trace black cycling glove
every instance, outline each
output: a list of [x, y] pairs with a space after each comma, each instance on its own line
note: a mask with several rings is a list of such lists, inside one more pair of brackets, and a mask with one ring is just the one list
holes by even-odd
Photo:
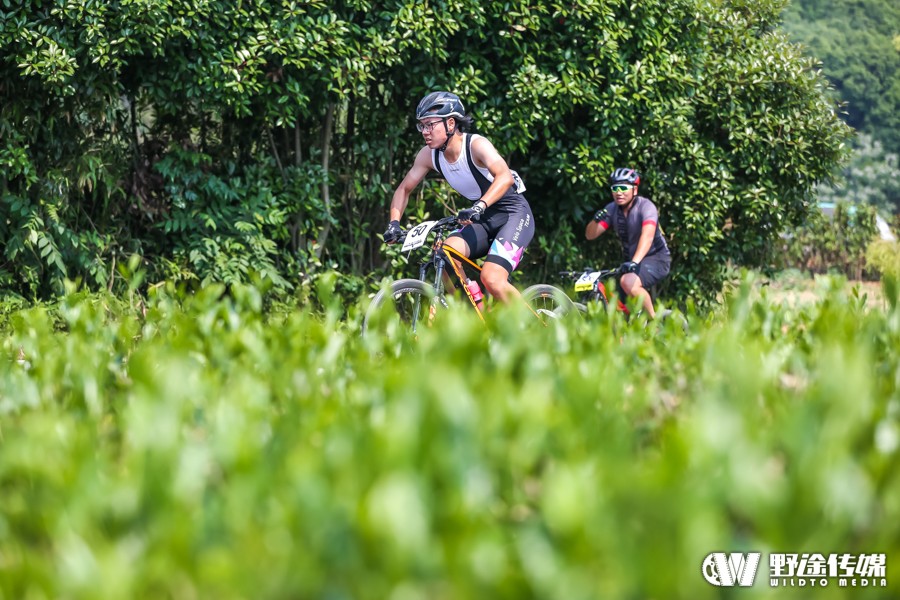
[[389, 224], [383, 235], [384, 242], [389, 244], [397, 241], [401, 237], [402, 233], [398, 220], [392, 220]]
[[626, 261], [620, 265], [619, 270], [621, 274], [629, 273], [633, 273], [638, 274], [640, 269], [640, 264], [632, 261]]
[[469, 208], [460, 210], [457, 215], [458, 221], [467, 221], [476, 222], [480, 221], [485, 209], [485, 204], [482, 200], [478, 200]]
[[607, 209], [603, 208], [596, 211], [593, 217], [593, 220], [598, 223], [602, 221], [607, 215]]

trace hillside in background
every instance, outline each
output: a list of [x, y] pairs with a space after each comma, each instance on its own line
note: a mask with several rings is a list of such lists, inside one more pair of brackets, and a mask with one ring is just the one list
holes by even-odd
[[794, 41], [803, 44], [807, 53], [820, 58], [824, 73], [831, 82], [838, 100], [844, 104], [841, 117], [859, 133], [851, 142], [853, 152], [848, 163], [837, 173], [835, 185], [820, 184], [818, 192], [821, 202], [866, 203], [876, 207], [885, 216], [900, 214], [900, 169], [897, 164], [900, 153], [900, 4], [889, 0], [837, 0], [831, 3], [820, 0], [798, 0], [789, 6], [784, 15], [784, 27]]
[[845, 121], [859, 131], [870, 134], [891, 153], [900, 153], [900, 3], [890, 0], [795, 0], [784, 13], [784, 26], [792, 39], [807, 46], [809, 53], [821, 59], [826, 76], [831, 80], [841, 100], [847, 103]]

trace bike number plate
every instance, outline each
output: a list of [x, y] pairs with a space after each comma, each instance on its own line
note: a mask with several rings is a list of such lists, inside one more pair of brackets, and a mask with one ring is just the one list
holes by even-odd
[[600, 276], [600, 271], [596, 272], [587, 272], [581, 275], [577, 281], [575, 282], [574, 291], [581, 292], [590, 291], [594, 289], [595, 282], [597, 281]]
[[438, 221], [427, 221], [416, 226], [407, 233], [402, 249], [403, 252], [411, 251], [422, 246], [425, 242], [428, 235], [437, 222]]

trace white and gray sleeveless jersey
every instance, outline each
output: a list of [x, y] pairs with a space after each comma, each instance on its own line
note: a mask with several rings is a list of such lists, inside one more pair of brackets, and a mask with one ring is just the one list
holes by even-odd
[[[455, 162], [449, 164], [443, 152], [434, 149], [432, 156], [432, 165], [445, 179], [453, 189], [466, 198], [474, 202], [482, 197], [493, 181], [494, 177], [487, 168], [477, 166], [472, 158], [471, 151], [472, 140], [482, 137], [476, 134], [463, 134], [464, 141], [460, 155]], [[508, 206], [518, 203], [519, 199], [524, 200], [522, 193], [526, 190], [523, 182], [515, 171], [511, 171], [514, 181], [512, 186], [496, 204], [502, 206]]]

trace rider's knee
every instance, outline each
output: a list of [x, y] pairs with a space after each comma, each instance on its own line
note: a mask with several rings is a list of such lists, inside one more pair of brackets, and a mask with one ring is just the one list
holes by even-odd
[[635, 296], [639, 294], [641, 287], [639, 281], [636, 277], [623, 277], [620, 281], [620, 285], [622, 289], [627, 295], [631, 296]]
[[502, 290], [504, 286], [508, 284], [508, 274], [502, 269], [486, 269], [482, 271], [481, 278], [482, 282], [487, 290], [491, 295], [498, 296], [497, 291]]
[[466, 242], [462, 238], [458, 237], [450, 237], [444, 240], [443, 244], [452, 248], [464, 256], [468, 256], [468, 248]]

